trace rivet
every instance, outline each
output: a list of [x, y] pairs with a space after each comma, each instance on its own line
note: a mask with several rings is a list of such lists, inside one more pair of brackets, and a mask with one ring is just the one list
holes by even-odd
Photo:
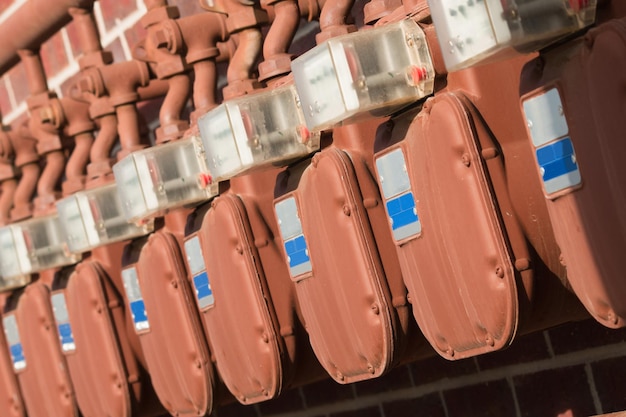
[[237, 245], [236, 247], [236, 251], [241, 255], [243, 254], [243, 249], [241, 245]]
[[469, 167], [471, 164], [470, 156], [468, 153], [464, 153], [461, 158], [463, 164], [467, 167]]
[[375, 374], [376, 369], [375, 368], [372, 364], [368, 363], [367, 367], [368, 371], [372, 374]]
[[344, 205], [343, 208], [343, 212], [346, 216], [350, 216], [351, 214], [351, 210], [349, 206], [348, 205]]
[[176, 280], [172, 280], [170, 283], [173, 288], [176, 289], [178, 288], [178, 282]]
[[607, 317], [607, 321], [612, 324], [615, 325], [617, 324], [619, 320], [617, 315], [612, 311], [609, 311]]
[[202, 364], [200, 360], [196, 359], [195, 362], [196, 369], [197, 368], [199, 369], [202, 368]]
[[487, 334], [485, 338], [485, 341], [488, 345], [493, 347], [495, 345], [495, 341], [491, 335], [489, 334]]
[[269, 391], [267, 390], [263, 390], [263, 394], [265, 397], [269, 397], [270, 395]]
[[566, 266], [566, 262], [563, 254], [562, 253], [559, 257], [559, 261], [562, 266]]
[[380, 314], [380, 310], [378, 305], [376, 304], [372, 304], [371, 309], [372, 310], [374, 314], [378, 315]]
[[455, 351], [450, 347], [448, 347], [448, 348], [445, 352], [448, 356], [453, 357], [454, 357], [455, 353]]
[[497, 266], [495, 270], [495, 274], [500, 278], [503, 278], [505, 274], [504, 271], [504, 270], [501, 266]]
[[263, 333], [262, 338], [262, 339], [264, 342], [265, 343], [269, 343], [269, 337], [267, 333]]
[[345, 378], [341, 372], [337, 372], [336, 376], [337, 380], [342, 381], [346, 380], [345, 379]]

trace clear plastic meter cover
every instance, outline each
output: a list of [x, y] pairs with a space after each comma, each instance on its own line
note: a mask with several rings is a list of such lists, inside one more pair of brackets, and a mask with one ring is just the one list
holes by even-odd
[[446, 66], [449, 71], [465, 68], [482, 61], [487, 61], [504, 57], [514, 48], [520, 52], [536, 51], [562, 37], [592, 24], [595, 20], [596, 0], [428, 0]]
[[353, 33], [330, 39], [314, 48], [292, 62], [292, 70], [307, 125], [311, 131], [317, 131], [367, 116], [386, 116], [431, 94], [434, 88], [434, 69], [423, 30], [412, 20], [404, 20], [400, 22], [365, 31]]
[[7, 285], [19, 286], [20, 282], [27, 280], [27, 275], [51, 268], [74, 264], [80, 260], [80, 256], [71, 254], [66, 251], [66, 236], [57, 214], [28, 220], [0, 228], [0, 268], [2, 286]]
[[319, 149], [319, 134], [311, 134], [306, 127], [299, 100], [294, 86], [285, 86], [274, 90], [259, 93], [228, 101], [201, 117], [198, 123], [207, 158], [207, 164], [211, 173], [220, 181], [255, 170], [272, 166], [284, 166]]
[[199, 204], [217, 195], [218, 191], [218, 182], [213, 180], [206, 167], [203, 149], [199, 137], [194, 136], [135, 152], [127, 156], [113, 167], [114, 174], [121, 203], [124, 217], [129, 221], [137, 223], [143, 223], [149, 219], [164, 214], [171, 209]]
[[116, 184], [113, 183], [105, 186], [78, 192], [71, 196], [63, 199], [56, 203], [58, 214], [67, 236], [67, 243], [69, 251], [73, 253], [81, 253], [111, 243], [130, 239], [147, 234], [153, 230], [153, 221], [140, 226], [128, 222], [122, 213], [122, 205], [119, 198]]

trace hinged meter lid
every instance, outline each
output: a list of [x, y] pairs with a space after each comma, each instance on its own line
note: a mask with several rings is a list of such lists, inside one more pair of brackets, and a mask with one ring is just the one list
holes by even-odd
[[58, 216], [58, 214], [28, 220], [0, 228], [0, 244], [2, 248], [0, 252], [0, 269], [3, 282], [19, 282], [25, 280], [24, 276], [47, 269], [74, 264], [80, 260], [80, 256], [67, 253], [66, 248], [66, 236]]
[[397, 23], [333, 38], [307, 52], [292, 63], [292, 70], [308, 128], [312, 131], [318, 131], [366, 116], [386, 116], [433, 93], [435, 73], [423, 30], [412, 20], [404, 20]]
[[69, 251], [73, 253], [81, 253], [111, 243], [127, 240], [150, 233], [153, 229], [153, 222], [151, 221], [139, 226], [129, 223], [123, 215], [121, 202], [118, 194], [117, 185], [113, 183], [97, 188], [78, 192], [56, 203], [59, 217], [67, 236], [67, 243]]
[[141, 223], [147, 219], [163, 215], [170, 209], [199, 204], [217, 195], [218, 191], [218, 184], [212, 178], [205, 164], [204, 152], [199, 137], [194, 136], [185, 139], [146, 149], [132, 153], [114, 165], [113, 169], [122, 206], [123, 215], [129, 221]]
[[487, 0], [477, 1], [455, 0], [428, 0], [432, 16], [447, 69], [451, 71], [469, 67], [479, 62], [497, 58], [498, 54], [506, 56], [514, 48], [521, 52], [529, 52], [538, 50], [558, 39], [592, 24], [595, 20], [596, 0]]
[[227, 179], [253, 170], [277, 166], [284, 166], [319, 149], [319, 134], [313, 134], [307, 129], [297, 93], [294, 86], [285, 86], [280, 88], [251, 95], [225, 102], [199, 119], [198, 123], [207, 159], [207, 166], [217, 180]]

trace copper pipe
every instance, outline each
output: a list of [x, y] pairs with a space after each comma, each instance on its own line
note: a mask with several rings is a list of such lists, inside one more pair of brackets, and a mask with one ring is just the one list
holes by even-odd
[[18, 53], [22, 61], [26, 73], [29, 90], [31, 97], [48, 91], [47, 83], [42, 62], [40, 57], [38, 51], [26, 50], [20, 50]]
[[346, 19], [354, 4], [354, 0], [334, 0], [332, 1], [327, 1], [322, 9], [319, 22], [321, 31], [323, 32], [331, 27], [346, 25]]
[[78, 37], [83, 54], [88, 54], [101, 51], [102, 49], [100, 38], [97, 26], [91, 9], [88, 9], [71, 7], [69, 9], [69, 13], [76, 24], [76, 27], [78, 31]]
[[138, 88], [137, 92], [139, 96], [139, 101], [146, 101], [151, 100], [165, 96], [167, 93], [169, 88], [169, 84], [167, 80], [152, 79], [147, 86]]
[[13, 208], [10, 216], [12, 221], [23, 219], [32, 216], [32, 199], [34, 195], [41, 170], [39, 163], [39, 156], [36, 150], [36, 141], [31, 135], [28, 128], [28, 122], [25, 120], [14, 125], [13, 133], [10, 137], [15, 155], [15, 167], [21, 170], [21, 176], [18, 182], [13, 198]]
[[263, 81], [282, 75], [289, 73], [291, 70], [291, 55], [287, 53], [288, 49], [292, 42], [299, 25], [300, 17], [300, 9], [296, 0], [280, 0], [273, 3], [273, 7], [274, 19], [265, 39], [263, 46], [263, 51], [264, 61], [259, 64], [259, 79]]
[[55, 196], [57, 191], [60, 179], [62, 178], [65, 166], [65, 157], [62, 151], [53, 151], [46, 154], [46, 163], [37, 184], [37, 192], [39, 197], [47, 198], [51, 196]]
[[123, 155], [130, 153], [138, 149], [142, 148], [141, 141], [141, 137], [139, 129], [139, 116], [135, 103], [120, 105], [116, 109], [116, 114], [118, 122], [118, 133]]
[[195, 80], [193, 90], [193, 99], [195, 111], [199, 113], [203, 113], [211, 109], [217, 105], [216, 96], [217, 72], [215, 60], [205, 60], [195, 63], [194, 66]]
[[165, 126], [177, 123], [182, 120], [182, 114], [190, 96], [191, 92], [191, 80], [187, 74], [179, 74], [168, 79], [169, 88], [164, 101], [161, 107], [159, 115], [159, 119], [161, 126]]
[[109, 161], [110, 155], [111, 152], [118, 136], [118, 127], [117, 129], [118, 122], [115, 114], [110, 114], [104, 116], [99, 119], [100, 124], [100, 128], [93, 144], [90, 150], [90, 160], [92, 164], [100, 163]]
[[78, 7], [88, 9], [93, 7], [94, 0], [28, 0], [19, 9], [0, 25], [0, 74], [5, 73], [20, 61], [17, 51], [27, 49], [36, 49], [48, 39], [70, 22], [71, 18], [67, 11], [71, 7]]
[[0, 226], [6, 226], [10, 221], [10, 213], [13, 206], [14, 198], [17, 187], [17, 181], [14, 177], [3, 181], [0, 184], [1, 191], [0, 196]]
[[90, 132], [85, 132], [77, 135], [74, 137], [75, 146], [67, 162], [65, 169], [65, 174], [68, 181], [78, 179], [83, 179], [86, 173], [85, 170], [88, 163], [89, 162], [90, 150], [94, 141], [93, 134]]
[[238, 33], [239, 39], [239, 44], [235, 53], [232, 58], [227, 70], [227, 79], [229, 84], [250, 79], [252, 68], [259, 57], [261, 52], [262, 38], [261, 31], [255, 27], [249, 29], [245, 29]]

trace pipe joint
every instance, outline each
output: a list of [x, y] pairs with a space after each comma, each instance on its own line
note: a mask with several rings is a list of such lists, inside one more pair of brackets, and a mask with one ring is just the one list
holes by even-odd
[[177, 6], [158, 6], [154, 8], [148, 7], [148, 11], [140, 20], [141, 25], [146, 29], [154, 25], [169, 19], [176, 19], [180, 17], [180, 12]]

